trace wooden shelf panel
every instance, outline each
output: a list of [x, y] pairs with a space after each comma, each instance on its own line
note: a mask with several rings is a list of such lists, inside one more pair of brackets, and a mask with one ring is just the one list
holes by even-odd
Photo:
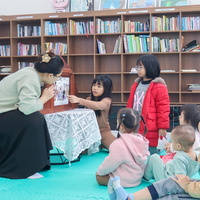
[[[11, 65], [13, 72], [18, 71], [18, 62], [35, 62], [36, 56], [18, 56], [17, 51], [17, 43], [28, 44], [37, 44], [41, 46], [41, 52], [45, 52], [45, 43], [63, 43], [67, 44], [67, 53], [62, 56], [74, 72], [76, 85], [80, 96], [87, 97], [90, 92], [92, 82], [95, 76], [102, 74], [108, 74], [111, 78], [113, 82], [113, 102], [116, 104], [126, 104], [128, 99], [131, 87], [137, 75], [130, 72], [132, 68], [136, 66], [136, 62], [140, 55], [147, 53], [124, 53], [124, 42], [122, 39], [121, 49], [121, 53], [113, 53], [116, 41], [119, 36], [128, 35], [149, 35], [150, 37], [171, 38], [179, 38], [180, 48], [179, 52], [151, 52], [152, 40], [149, 41], [150, 49], [148, 53], [154, 54], [159, 59], [161, 70], [175, 70], [170, 72], [164, 71], [160, 75], [166, 82], [169, 92], [171, 103], [176, 105], [195, 102], [199, 104], [200, 94], [188, 92], [188, 83], [196, 83], [200, 84], [199, 78], [200, 72], [200, 52], [181, 52], [181, 47], [186, 44], [195, 39], [200, 45], [200, 30], [181, 30], [181, 21], [179, 30], [163, 31], [158, 31], [152, 30], [152, 17], [163, 17], [164, 15], [169, 18], [178, 16], [183, 17], [200, 17], [200, 5], [194, 6], [178, 6], [173, 9], [163, 8], [147, 8], [119, 10], [114, 10], [94, 11], [79, 13], [54, 13], [30, 15], [10, 16], [2, 16], [0, 23], [0, 45], [11, 45], [11, 56], [1, 56], [0, 61], [1, 65]], [[77, 22], [81, 22], [94, 21], [93, 28], [97, 29], [97, 19], [108, 20], [121, 20], [121, 28], [120, 32], [114, 33], [98, 33], [95, 29], [93, 34], [70, 34], [70, 20]], [[67, 23], [67, 32], [63, 35], [46, 35], [45, 30], [45, 21], [50, 21], [53, 23]], [[37, 36], [18, 37], [17, 28], [19, 24], [26, 26], [41, 26], [41, 34]], [[146, 23], [150, 19], [150, 25], [149, 30], [139, 32], [135, 31], [130, 32], [125, 30], [125, 21]], [[98, 54], [97, 39], [105, 44], [106, 54]], [[196, 69], [198, 72], [182, 72], [183, 69]], [[2, 74], [2, 78], [8, 74]]]
[[121, 72], [121, 57], [117, 55], [113, 55], [111, 56], [95, 56], [95, 72], [98, 73], [107, 72], [105, 73]]

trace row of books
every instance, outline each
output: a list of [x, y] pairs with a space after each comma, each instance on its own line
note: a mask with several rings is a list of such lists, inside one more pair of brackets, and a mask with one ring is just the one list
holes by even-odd
[[122, 30], [122, 24], [121, 19], [118, 18], [117, 20], [111, 20], [103, 21], [102, 19], [98, 18], [96, 21], [97, 28], [96, 29], [96, 33], [100, 34], [103, 33], [120, 33]]
[[35, 36], [40, 36], [41, 34], [41, 27], [39, 26], [28, 26], [20, 24], [17, 24], [17, 36], [20, 37]]
[[26, 67], [34, 67], [34, 62], [18, 62], [18, 70], [22, 69]]
[[0, 56], [10, 56], [10, 45], [0, 45]]
[[94, 22], [92, 21], [87, 21], [77, 22], [73, 20], [70, 20], [70, 34], [94, 34]]
[[200, 30], [200, 16], [195, 16], [197, 17], [182, 17], [181, 29], [184, 30]]
[[45, 35], [64, 35], [68, 33], [68, 30], [67, 23], [56, 23], [49, 21], [45, 21]]
[[68, 44], [59, 42], [57, 43], [48, 42], [46, 43], [45, 44], [45, 51], [51, 51], [49, 50], [53, 51], [56, 55], [63, 55], [67, 54], [67, 45]]
[[26, 44], [18, 43], [17, 54], [19, 56], [35, 55], [37, 55], [41, 53], [41, 46], [38, 44]]
[[150, 25], [150, 19], [147, 19], [145, 23], [141, 22], [133, 21], [130, 20], [124, 21], [124, 30], [126, 33], [129, 32], [140, 32], [149, 31]]
[[154, 16], [152, 18], [152, 22], [151, 27], [152, 25], [152, 31], [174, 31], [179, 30], [180, 26], [180, 18], [179, 14], [177, 17], [166, 17], [164, 14], [162, 17]]
[[179, 46], [180, 46], [179, 42], [180, 44], [179, 38], [166, 38], [162, 39], [158, 37], [154, 37], [150, 38], [152, 39], [152, 52], [179, 52], [180, 50]]
[[124, 47], [125, 54], [126, 53], [144, 53], [149, 52], [149, 35], [125, 35], [127, 34], [123, 35]]

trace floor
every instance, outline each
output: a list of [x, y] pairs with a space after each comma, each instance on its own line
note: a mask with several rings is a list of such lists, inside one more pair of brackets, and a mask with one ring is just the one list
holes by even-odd
[[[99, 186], [96, 182], [95, 177], [95, 173], [98, 167], [104, 159], [108, 152], [101, 150], [103, 151], [90, 155], [83, 155], [80, 161], [73, 163], [70, 167], [68, 164], [64, 165], [52, 165], [52, 170], [43, 172], [44, 178], [32, 180], [28, 179], [18, 180], [12, 180], [4, 178], [0, 178], [0, 199], [5, 200], [63, 200], [108, 200], [107, 187], [105, 186]], [[144, 187], [151, 183], [143, 182], [139, 187], [126, 189], [129, 192], [133, 192], [139, 190]]]

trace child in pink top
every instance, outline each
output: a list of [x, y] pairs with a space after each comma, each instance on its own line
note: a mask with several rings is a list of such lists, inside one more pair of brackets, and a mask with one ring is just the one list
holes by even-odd
[[134, 132], [139, 128], [140, 117], [138, 111], [130, 108], [122, 108], [118, 113], [117, 117], [118, 129], [122, 134], [118, 134], [118, 138], [110, 145], [109, 150], [109, 155], [105, 159], [101, 165], [100, 165], [96, 174], [96, 178], [97, 182], [101, 185], [107, 185], [110, 177], [119, 176], [121, 180], [122, 187], [133, 187], [139, 185], [144, 174], [145, 163], [146, 163], [149, 153], [148, 149], [149, 143], [147, 139], [140, 134]]

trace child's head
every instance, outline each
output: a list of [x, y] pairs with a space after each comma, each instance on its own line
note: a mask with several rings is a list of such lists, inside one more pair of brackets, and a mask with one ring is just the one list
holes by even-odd
[[139, 127], [140, 117], [138, 111], [135, 110], [130, 108], [123, 108], [119, 110], [117, 116], [118, 129], [122, 132], [127, 133], [131, 133], [136, 131]]
[[140, 69], [141, 71], [143, 66], [144, 66], [144, 69], [142, 69], [146, 71], [145, 75], [147, 77], [145, 78], [149, 78], [153, 79], [160, 76], [160, 65], [158, 60], [157, 57], [151, 54], [144, 54], [146, 55], [142, 55], [137, 59], [136, 64], [138, 67], [138, 73]]
[[179, 121], [180, 125], [189, 124], [196, 130], [198, 130], [198, 126], [200, 122], [200, 110], [199, 106], [198, 106], [195, 104], [186, 104], [181, 107], [180, 112]]
[[174, 150], [178, 151], [182, 150], [183, 151], [187, 151], [192, 148], [195, 141], [195, 130], [192, 126], [188, 125], [179, 125], [181, 126], [177, 126], [173, 129], [171, 134], [172, 146]]
[[113, 86], [112, 81], [110, 77], [106, 75], [100, 75], [98, 76], [93, 80], [91, 90], [91, 98], [92, 100], [96, 100], [101, 101], [103, 98], [108, 97], [110, 98], [111, 96]]

